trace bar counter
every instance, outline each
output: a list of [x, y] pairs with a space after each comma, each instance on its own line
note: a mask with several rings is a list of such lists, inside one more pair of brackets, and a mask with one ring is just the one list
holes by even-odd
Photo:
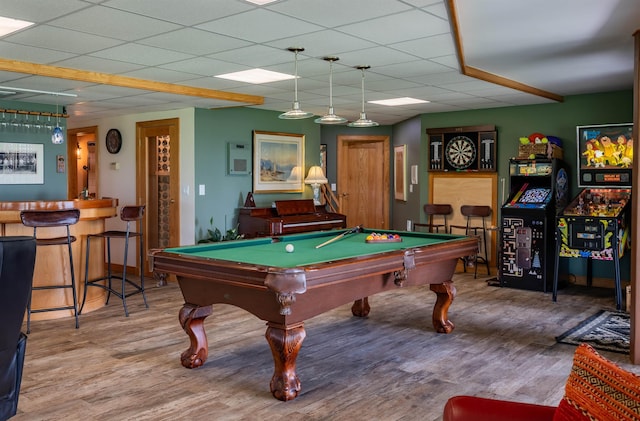
[[[80, 210], [80, 221], [70, 227], [71, 234], [77, 239], [72, 246], [77, 295], [79, 309], [81, 305], [84, 289], [86, 235], [103, 232], [105, 228], [105, 219], [117, 216], [118, 199], [110, 198], [101, 199], [44, 201], [0, 202], [0, 236], [33, 236], [33, 229], [22, 224], [20, 214], [21, 210], [55, 210], [76, 208]], [[70, 283], [69, 264], [66, 246], [49, 246], [37, 248], [33, 285], [64, 283]], [[70, 290], [56, 289], [48, 291], [35, 291], [32, 298], [32, 309], [72, 305], [73, 298]], [[91, 247], [91, 254], [89, 264], [89, 277], [93, 279], [104, 276], [104, 243], [94, 242]], [[90, 288], [87, 292], [87, 299], [82, 314], [104, 307], [107, 292], [100, 288]], [[33, 313], [31, 319], [33, 321], [73, 316], [72, 309], [40, 313]], [[67, 236], [64, 226], [57, 228], [38, 228], [38, 236]], [[37, 324], [32, 325], [32, 329], [38, 330]]]

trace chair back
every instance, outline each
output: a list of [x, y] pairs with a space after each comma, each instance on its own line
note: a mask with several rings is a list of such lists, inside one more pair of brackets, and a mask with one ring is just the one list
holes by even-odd
[[143, 218], [145, 209], [145, 205], [130, 205], [126, 206], [123, 206], [121, 210], [120, 216], [123, 221], [134, 221], [139, 220]]
[[139, 232], [132, 230], [131, 225], [132, 222], [140, 221], [144, 217], [145, 205], [128, 205], [122, 207], [121, 211], [120, 216], [122, 220], [127, 222], [126, 237], [133, 236], [142, 236], [143, 228], [142, 222], [139, 226]]
[[23, 225], [36, 228], [41, 227], [55, 227], [73, 225], [78, 222], [80, 215], [80, 209], [66, 209], [64, 210], [23, 210], [20, 215]]
[[491, 206], [477, 205], [463, 205], [460, 209], [462, 215], [466, 217], [479, 217], [484, 218], [490, 216], [492, 212]]
[[441, 215], [445, 216], [450, 215], [453, 211], [452, 206], [448, 204], [426, 204], [422, 207], [424, 211], [427, 216], [437, 215]]

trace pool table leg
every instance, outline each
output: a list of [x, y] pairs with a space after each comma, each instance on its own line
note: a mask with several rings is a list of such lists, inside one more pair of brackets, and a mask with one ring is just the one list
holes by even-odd
[[456, 295], [456, 289], [451, 281], [447, 281], [440, 284], [430, 284], [430, 288], [437, 296], [436, 303], [435, 303], [432, 317], [434, 329], [439, 333], [448, 333], [452, 332], [455, 326], [448, 318], [448, 309]]
[[208, 343], [206, 333], [204, 327], [204, 319], [212, 313], [212, 306], [207, 306], [201, 307], [185, 303], [179, 313], [179, 320], [182, 327], [190, 339], [190, 347], [181, 354], [181, 362], [184, 367], [189, 368], [195, 368], [203, 365], [208, 356]]
[[283, 401], [288, 401], [296, 398], [301, 388], [301, 384], [296, 373], [296, 360], [303, 341], [306, 335], [303, 323], [283, 328], [284, 326], [269, 322], [265, 336], [270, 346], [274, 361], [274, 372], [270, 384], [270, 388], [274, 397]]
[[368, 297], [363, 297], [363, 298], [355, 301], [352, 306], [351, 310], [353, 315], [357, 317], [365, 317], [369, 314], [370, 310], [370, 306], [368, 302]]

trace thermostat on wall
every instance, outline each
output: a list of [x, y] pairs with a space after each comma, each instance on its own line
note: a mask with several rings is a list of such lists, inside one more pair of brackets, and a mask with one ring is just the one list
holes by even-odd
[[251, 149], [249, 145], [245, 144], [228, 143], [228, 175], [246, 175], [250, 173], [251, 163]]

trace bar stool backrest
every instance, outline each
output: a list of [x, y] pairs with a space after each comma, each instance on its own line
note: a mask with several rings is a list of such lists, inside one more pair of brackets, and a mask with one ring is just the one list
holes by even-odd
[[[437, 227], [441, 226], [444, 227], [445, 232], [448, 232], [447, 218], [453, 211], [453, 207], [449, 204], [424, 204], [423, 209], [428, 218], [428, 226], [433, 227]], [[438, 224], [434, 223], [433, 218], [435, 216], [443, 216], [443, 224]]]
[[484, 218], [488, 217], [492, 214], [492, 210], [490, 206], [478, 205], [463, 205], [460, 209], [461, 214], [467, 218], [467, 225], [469, 225], [470, 218], [474, 217], [478, 217], [483, 218], [483, 226], [484, 224]]
[[138, 232], [131, 231], [131, 227], [130, 226], [131, 222], [139, 221], [143, 218], [145, 209], [145, 205], [129, 205], [127, 206], [123, 206], [120, 213], [120, 217], [122, 220], [127, 222], [127, 234], [135, 236], [142, 234], [143, 224], [140, 224], [140, 231]]
[[78, 222], [80, 215], [80, 210], [76, 209], [69, 209], [65, 210], [27, 210], [20, 212], [22, 223], [26, 226], [37, 228], [38, 227], [53, 227], [73, 225]]
[[130, 205], [126, 206], [123, 206], [121, 210], [120, 216], [123, 221], [134, 221], [139, 220], [143, 218], [145, 209], [145, 205]]

